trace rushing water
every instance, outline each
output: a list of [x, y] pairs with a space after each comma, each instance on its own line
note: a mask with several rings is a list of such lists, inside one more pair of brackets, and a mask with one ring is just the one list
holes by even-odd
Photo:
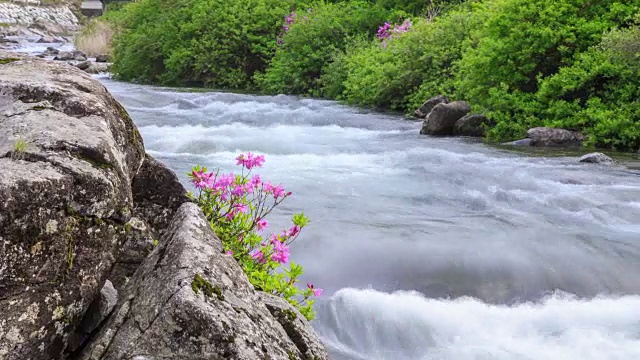
[[263, 97], [223, 93], [189, 92], [119, 83], [104, 78], [100, 79], [127, 108], [143, 136], [147, 151], [176, 171], [186, 184], [186, 173], [195, 163], [234, 171], [234, 155], [247, 151], [266, 155], [267, 162], [260, 172], [263, 177], [283, 184], [295, 194], [273, 215], [272, 228], [283, 229], [291, 212], [303, 211], [313, 220], [293, 248], [293, 259], [305, 267], [304, 281], [312, 281], [326, 290], [318, 302], [318, 318], [313, 324], [329, 348], [333, 359], [559, 359], [640, 359], [640, 172], [617, 167], [578, 164], [575, 157], [534, 157], [495, 148], [460, 138], [433, 138], [418, 135], [419, 124], [394, 116], [371, 113], [330, 102], [281, 96]]

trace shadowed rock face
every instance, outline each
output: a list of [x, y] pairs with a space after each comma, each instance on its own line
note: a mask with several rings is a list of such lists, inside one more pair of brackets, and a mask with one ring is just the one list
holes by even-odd
[[[302, 315], [281, 299], [254, 291], [237, 262], [231, 256], [223, 255], [220, 241], [214, 234], [199, 208], [195, 204], [187, 203], [179, 209], [156, 250], [145, 260], [125, 289], [123, 300], [108, 322], [78, 357], [86, 360], [147, 358], [178, 359], [192, 358], [205, 359], [328, 359], [325, 349]], [[196, 275], [201, 276], [208, 288], [193, 286]]]
[[[127, 113], [99, 82], [74, 66], [0, 52], [0, 309], [0, 360], [85, 358], [98, 359], [129, 359], [137, 355], [174, 359], [197, 358], [252, 359], [326, 359], [324, 348], [307, 322], [287, 303], [256, 292], [235, 260], [222, 254], [222, 246], [197, 206], [188, 204], [184, 189], [173, 172], [145, 154], [142, 139]], [[217, 290], [214, 295], [195, 291], [190, 284], [198, 273]]]
[[128, 115], [100, 83], [78, 69], [33, 58], [17, 58], [12, 54], [0, 53], [0, 309], [0, 354], [8, 359], [55, 359], [66, 346], [68, 336], [104, 283], [125, 238], [124, 225], [131, 217], [133, 206], [131, 182], [145, 158], [142, 140]]

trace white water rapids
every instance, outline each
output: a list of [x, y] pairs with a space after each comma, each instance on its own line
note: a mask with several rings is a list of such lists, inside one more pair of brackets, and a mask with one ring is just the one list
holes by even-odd
[[305, 266], [304, 282], [311, 280], [326, 291], [318, 302], [318, 318], [313, 324], [329, 348], [333, 359], [503, 359], [576, 360], [640, 359], [640, 173], [626, 168], [578, 164], [576, 157], [539, 157], [502, 150], [462, 139], [418, 136], [419, 124], [395, 116], [370, 113], [329, 102], [281, 96], [269, 97], [207, 92], [189, 92], [120, 83], [101, 78], [108, 88], [127, 108], [142, 133], [148, 151], [176, 171], [186, 183], [185, 173], [196, 163], [232, 172], [236, 153], [249, 151], [266, 155], [267, 162], [259, 174], [294, 191], [294, 196], [273, 215], [272, 228], [283, 229], [291, 212], [304, 211], [313, 220], [293, 249], [293, 260]]

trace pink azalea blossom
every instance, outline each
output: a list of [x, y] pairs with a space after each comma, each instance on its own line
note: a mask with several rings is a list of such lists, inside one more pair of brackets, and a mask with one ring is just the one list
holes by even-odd
[[245, 214], [247, 213], [249, 209], [247, 205], [245, 204], [238, 204], [234, 205], [234, 211], [239, 212], [241, 212]]
[[257, 230], [261, 231], [268, 227], [268, 223], [267, 221], [263, 219], [259, 219], [256, 223], [256, 226]]
[[300, 230], [301, 230], [299, 226], [295, 225], [296, 226], [291, 227], [288, 232], [291, 237], [294, 237], [299, 234]]
[[246, 193], [245, 187], [238, 185], [231, 192], [233, 196], [240, 197], [244, 196]]
[[251, 187], [258, 187], [263, 183], [259, 174], [254, 174], [248, 183]]
[[233, 255], [233, 251], [231, 250], [229, 250], [224, 254], [229, 255]]
[[285, 191], [282, 185], [278, 185], [274, 187], [273, 186], [272, 192], [275, 199], [276, 197], [276, 199], [285, 195]]
[[290, 251], [289, 247], [285, 246], [287, 245], [278, 241], [273, 244], [274, 251], [271, 257], [273, 261], [275, 261], [283, 264], [287, 262], [290, 255]]
[[323, 291], [323, 289], [316, 289], [313, 284], [309, 283], [307, 283], [307, 287], [311, 290], [312, 290], [314, 296], [318, 297], [322, 295]]
[[255, 250], [251, 255], [252, 258], [260, 263], [265, 263], [266, 261], [266, 260], [262, 251], [258, 250]]

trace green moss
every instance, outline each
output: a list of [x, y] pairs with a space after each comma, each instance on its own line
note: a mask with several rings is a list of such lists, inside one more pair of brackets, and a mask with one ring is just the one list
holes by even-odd
[[287, 310], [283, 310], [283, 312], [286, 317], [289, 321], [294, 321], [297, 319], [297, 315], [296, 314], [293, 310], [289, 309], [285, 309]]
[[4, 59], [0, 59], [0, 65], [1, 65], [10, 63], [21, 60], [18, 58], [2, 58]]
[[224, 301], [224, 296], [220, 287], [212, 285], [210, 282], [203, 278], [200, 274], [196, 274], [192, 283], [192, 287], [193, 291], [197, 294], [201, 291], [203, 292], [205, 296], [210, 297], [216, 296], [219, 300]]
[[129, 223], [127, 223], [124, 225], [124, 229], [125, 233], [129, 233], [131, 231], [132, 227], [133, 226]]
[[289, 360], [296, 360], [296, 358], [294, 354], [292, 353], [294, 352], [288, 351], [287, 352], [287, 353]]

